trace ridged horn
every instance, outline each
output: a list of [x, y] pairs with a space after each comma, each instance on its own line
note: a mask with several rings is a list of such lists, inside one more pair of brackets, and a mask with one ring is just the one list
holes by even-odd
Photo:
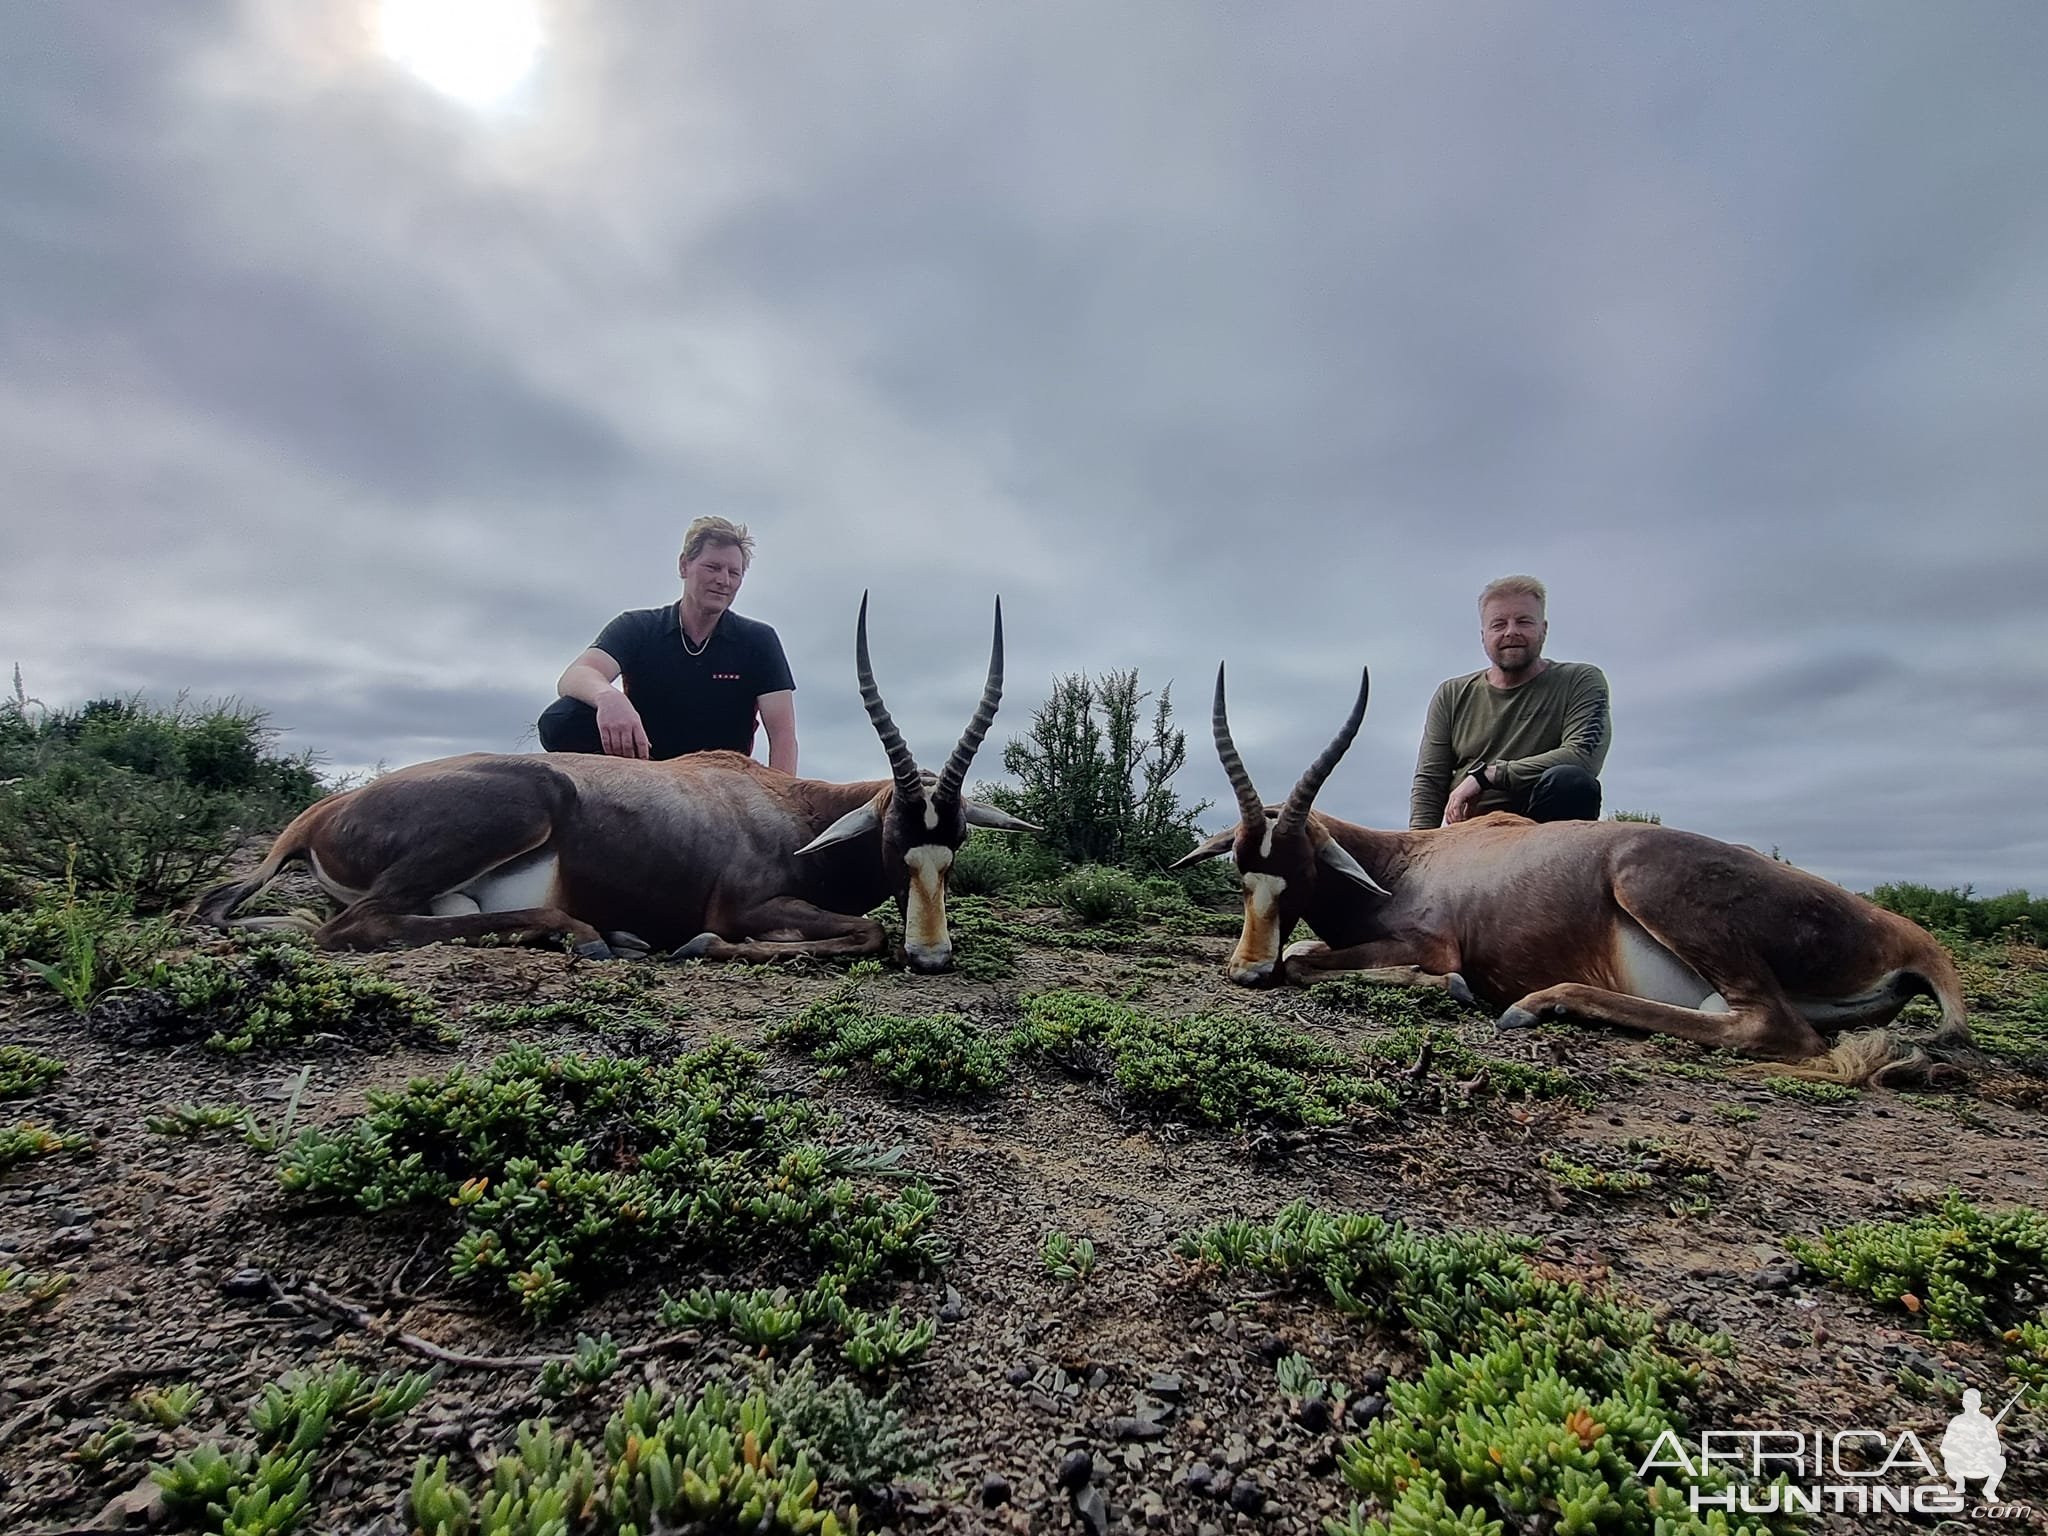
[[1234, 745], [1228, 724], [1225, 694], [1225, 664], [1219, 663], [1212, 718], [1213, 737], [1217, 751], [1238, 800], [1243, 826], [1256, 829], [1263, 828], [1265, 819], [1264, 805]]
[[1369, 669], [1362, 669], [1360, 689], [1349, 717], [1332, 741], [1302, 776], [1283, 807], [1276, 825], [1276, 835], [1291, 833], [1299, 828], [1309, 811], [1317, 794], [1353, 741], [1366, 711], [1369, 691]]
[[924, 794], [924, 783], [912, 754], [886, 708], [875, 680], [870, 660], [866, 627], [868, 594], [864, 591], [858, 619], [856, 651], [858, 680], [862, 701], [889, 759], [898, 800], [910, 805], [919, 804]]
[[995, 717], [1001, 696], [1003, 680], [1003, 641], [1000, 597], [996, 599], [991, 659], [983, 694], [977, 709], [941, 773], [935, 792], [935, 803], [945, 805], [955, 802], [961, 794], [966, 774]]

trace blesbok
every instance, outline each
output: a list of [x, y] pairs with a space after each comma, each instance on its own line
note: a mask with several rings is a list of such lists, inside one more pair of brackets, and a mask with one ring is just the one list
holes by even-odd
[[[1244, 924], [1228, 965], [1231, 979], [1250, 985], [1349, 970], [1378, 981], [1445, 988], [1461, 1001], [1499, 1009], [1504, 1030], [1564, 1017], [1667, 1035], [1765, 1057], [1798, 1060], [1826, 1052], [1826, 1037], [1846, 1028], [1887, 1024], [1915, 995], [1930, 994], [1941, 1008], [1938, 1040], [1967, 1046], [1969, 1035], [1959, 977], [1945, 949], [1920, 927], [1822, 879], [1748, 849], [1661, 825], [1617, 822], [1538, 823], [1498, 811], [1433, 831], [1376, 831], [1313, 811], [1313, 800], [1358, 732], [1370, 692], [1367, 672], [1345, 725], [1277, 808], [1263, 805], [1231, 739], [1220, 666], [1212, 715], [1216, 748], [1239, 802], [1240, 824], [1195, 848], [1179, 865], [1232, 853], [1243, 884]], [[1318, 937], [1281, 948], [1298, 921]], [[1869, 1072], [1868, 1049], [1842, 1070]]]
[[[567, 935], [583, 955], [602, 956], [630, 936], [681, 957], [759, 961], [791, 956], [877, 953], [885, 943], [884, 927], [864, 914], [893, 894], [905, 915], [905, 953], [912, 968], [931, 973], [952, 964], [945, 900], [950, 864], [971, 825], [1015, 831], [1040, 830], [964, 795], [966, 773], [998, 710], [1004, 646], [998, 599], [990, 665], [981, 702], [940, 774], [922, 773], [881, 698], [870, 664], [864, 594], [855, 635], [860, 694], [890, 762], [891, 779], [843, 784], [791, 777], [730, 751], [657, 761], [582, 755], [469, 755], [416, 764], [315, 804], [283, 830], [254, 874], [202, 895], [194, 915], [220, 927], [309, 928], [322, 947], [360, 949], [499, 935], [527, 941]], [[318, 927], [301, 917], [234, 918], [235, 909], [298, 858], [344, 910]]]

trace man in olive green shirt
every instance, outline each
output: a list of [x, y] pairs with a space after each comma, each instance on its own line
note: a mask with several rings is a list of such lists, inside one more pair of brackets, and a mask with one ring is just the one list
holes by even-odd
[[1481, 639], [1490, 664], [1486, 670], [1442, 682], [1430, 702], [1411, 792], [1411, 830], [1455, 824], [1487, 811], [1511, 811], [1540, 821], [1597, 820], [1602, 800], [1598, 775], [1608, 752], [1611, 730], [1607, 681], [1597, 666], [1544, 659], [1541, 652], [1547, 635], [1546, 592], [1539, 580], [1512, 575], [1489, 584], [1480, 597]]

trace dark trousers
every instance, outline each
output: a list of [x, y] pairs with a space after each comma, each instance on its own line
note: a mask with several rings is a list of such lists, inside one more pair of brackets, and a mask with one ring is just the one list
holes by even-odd
[[542, 712], [537, 722], [538, 735], [543, 750], [550, 752], [601, 754], [603, 750], [593, 707], [573, 698], [559, 697]]
[[1525, 801], [1520, 796], [1513, 808], [1516, 813], [1540, 822], [1599, 819], [1602, 801], [1601, 784], [1595, 776], [1576, 766], [1559, 765], [1546, 770], [1527, 793]]

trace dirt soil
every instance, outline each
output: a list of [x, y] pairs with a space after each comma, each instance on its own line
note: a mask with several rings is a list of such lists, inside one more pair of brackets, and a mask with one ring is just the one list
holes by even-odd
[[[1352, 1383], [1377, 1364], [1398, 1378], [1419, 1365], [1409, 1349], [1311, 1299], [1189, 1269], [1169, 1252], [1174, 1236], [1233, 1215], [1264, 1221], [1297, 1197], [1438, 1230], [1487, 1226], [1536, 1236], [1546, 1263], [1737, 1340], [1725, 1427], [1911, 1427], [1932, 1447], [1953, 1408], [1901, 1385], [1902, 1366], [2003, 1394], [2003, 1363], [1980, 1344], [1937, 1344], [1911, 1319], [1832, 1289], [1784, 1262], [1786, 1235], [1924, 1210], [1951, 1186], [1985, 1207], [2044, 1203], [2042, 1082], [2013, 1076], [1962, 1094], [1908, 1098], [1878, 1090], [1841, 1109], [1794, 1102], [1763, 1087], [1763, 1070], [1686, 1075], [1687, 1049], [1592, 1030], [1510, 1039], [1479, 1023], [1464, 1032], [1480, 1051], [1558, 1064], [1598, 1085], [1598, 1107], [1481, 1101], [1301, 1135], [1206, 1131], [1147, 1122], [1099, 1082], [1021, 1068], [1005, 1092], [978, 1106], [924, 1105], [819, 1076], [807, 1056], [765, 1045], [773, 1084], [830, 1100], [847, 1139], [899, 1144], [938, 1190], [951, 1263], [938, 1281], [902, 1289], [907, 1311], [946, 1317], [932, 1351], [906, 1378], [904, 1409], [937, 1457], [928, 1474], [861, 1525], [909, 1532], [1056, 1531], [1082, 1528], [1054, 1474], [1068, 1451], [1088, 1449], [1111, 1529], [1307, 1533], [1354, 1502], [1334, 1464], [1338, 1438], [1290, 1419], [1271, 1362], [1283, 1344]], [[697, 1283], [684, 1258], [656, 1256], [597, 1301], [536, 1331], [456, 1290], [413, 1226], [286, 1197], [268, 1158], [231, 1134], [179, 1139], [146, 1131], [143, 1118], [181, 1103], [246, 1104], [277, 1118], [300, 1067], [310, 1067], [298, 1122], [330, 1126], [363, 1110], [366, 1091], [488, 1060], [520, 1040], [578, 1052], [670, 1054], [726, 1033], [746, 1041], [842, 983], [843, 971], [816, 964], [778, 971], [663, 964], [651, 994], [683, 1022], [654, 1038], [490, 1027], [463, 1020], [472, 1004], [558, 997], [592, 966], [551, 951], [445, 947], [345, 959], [432, 996], [462, 1037], [447, 1049], [321, 1038], [287, 1055], [236, 1056], [93, 1037], [51, 995], [11, 981], [0, 995], [0, 1037], [62, 1058], [69, 1072], [6, 1114], [89, 1134], [90, 1152], [19, 1163], [0, 1179], [0, 1261], [74, 1277], [61, 1298], [0, 1321], [0, 1532], [111, 1529], [155, 1519], [145, 1468], [210, 1435], [241, 1435], [247, 1398], [284, 1370], [348, 1358], [375, 1372], [429, 1364], [383, 1330], [399, 1328], [450, 1349], [495, 1356], [572, 1351], [577, 1333], [607, 1330], [622, 1344], [657, 1338], [656, 1292]], [[1176, 937], [1120, 954], [1034, 945], [1030, 933], [1061, 918], [1018, 913], [1018, 975], [996, 984], [891, 971], [872, 983], [881, 1006], [904, 1012], [949, 1009], [997, 1029], [1016, 1021], [1019, 995], [1057, 985], [1127, 992], [1149, 1010], [1242, 1012], [1346, 1044], [1378, 1027], [1292, 990], [1247, 993], [1224, 980], [1225, 939]], [[485, 1462], [523, 1416], [564, 1415], [535, 1394], [535, 1371], [445, 1367], [428, 1399], [394, 1430], [334, 1458], [308, 1529], [363, 1533], [407, 1530], [405, 1493], [420, 1454]], [[1663, 1137], [1720, 1176], [1708, 1208], [1679, 1210], [1671, 1188], [1636, 1196], [1572, 1192], [1540, 1166], [1546, 1150], [1585, 1160], [1631, 1137]], [[137, 1446], [99, 1467], [76, 1455], [142, 1384], [200, 1382], [207, 1396], [187, 1427], [141, 1433]], [[2006, 1496], [2034, 1513], [1992, 1529], [2039, 1529], [2048, 1501], [2048, 1442], [2041, 1415], [2005, 1423]], [[570, 1417], [595, 1436], [636, 1372], [680, 1384], [721, 1352], [708, 1342], [702, 1359], [652, 1357], [630, 1366]], [[1093, 1239], [1099, 1263], [1078, 1289], [1047, 1277], [1039, 1243], [1053, 1228]], [[1189, 1483], [1197, 1462], [1265, 1493], [1256, 1515]], [[1112, 1421], [1170, 1403], [1163, 1438], [1123, 1442]], [[367, 1331], [307, 1301], [308, 1284], [375, 1316]], [[1824, 1517], [1821, 1529], [1906, 1529], [1903, 1518]]]

